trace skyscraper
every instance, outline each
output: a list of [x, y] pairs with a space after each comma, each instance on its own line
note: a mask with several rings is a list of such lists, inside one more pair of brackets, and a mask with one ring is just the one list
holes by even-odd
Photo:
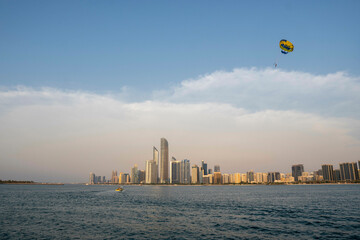
[[144, 170], [138, 170], [138, 182], [140, 183], [144, 183], [145, 181], [145, 175], [146, 175]]
[[172, 161], [170, 163], [170, 183], [174, 184], [179, 183], [180, 183], [180, 161], [178, 161], [173, 157], [172, 156]]
[[214, 177], [213, 175], [214, 181], [213, 183], [216, 184], [221, 184], [222, 182], [221, 183], [222, 176], [220, 172], [214, 172]]
[[89, 180], [89, 184], [95, 184], [96, 180], [95, 179], [95, 174], [91, 172], [90, 173]]
[[192, 184], [196, 184], [199, 183], [199, 169], [197, 165], [193, 165], [192, 167], [192, 171], [191, 182]]
[[159, 182], [159, 151], [155, 148], [157, 147], [153, 147], [153, 161], [155, 161], [156, 167], [156, 183]]
[[204, 162], [204, 160], [202, 160], [202, 163], [203, 175], [207, 175], [208, 174], [207, 163]]
[[139, 175], [138, 170], [138, 166], [136, 163], [133, 168], [131, 170], [131, 183], [139, 183], [139, 178], [138, 173]]
[[161, 138], [161, 142], [160, 159], [160, 183], [168, 183], [169, 181], [169, 159], [168, 146], [168, 142], [165, 138]]
[[247, 172], [247, 179], [248, 183], [250, 183], [254, 181], [255, 179], [254, 175], [255, 177], [255, 175], [253, 170], [249, 171], [251, 172]]
[[323, 177], [324, 181], [335, 181], [334, 174], [333, 165], [328, 164], [324, 164], [323, 166], [322, 164], [322, 169]]
[[157, 183], [157, 171], [156, 166], [157, 168], [156, 162], [153, 160], [150, 160], [146, 161], [146, 178], [145, 182], [148, 184], [152, 184]]
[[303, 175], [301, 174], [304, 172], [304, 168], [303, 164], [299, 164], [297, 165], [293, 165], [292, 168], [292, 176], [294, 177], [295, 181], [298, 181], [298, 177]]
[[180, 182], [183, 184], [190, 184], [190, 161], [186, 159], [185, 159], [181, 161], [180, 166]]
[[280, 177], [280, 173], [278, 172], [269, 172], [268, 175], [267, 179], [269, 183], [273, 183], [277, 180], [278, 180], [282, 179]]
[[220, 166], [219, 165], [215, 165], [214, 168], [214, 174], [216, 172], [220, 172]]
[[352, 181], [357, 180], [359, 179], [359, 175], [356, 162], [351, 162], [353, 163], [340, 163], [340, 170], [341, 180], [344, 181]]

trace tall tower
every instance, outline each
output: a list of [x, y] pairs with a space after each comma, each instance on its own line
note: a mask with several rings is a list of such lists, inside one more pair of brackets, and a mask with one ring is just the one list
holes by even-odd
[[158, 183], [159, 181], [159, 151], [155, 148], [157, 147], [153, 147], [153, 162], [154, 160], [156, 167], [155, 165], [156, 171], [156, 182], [154, 183]]
[[328, 164], [324, 164], [323, 166], [322, 164], [323, 178], [326, 181], [333, 181], [335, 180], [334, 175], [333, 165]]
[[304, 172], [304, 168], [303, 164], [296, 164], [298, 165], [293, 165], [292, 168], [292, 176], [293, 176], [295, 181], [298, 181], [298, 177], [303, 175], [301, 174]]
[[165, 138], [161, 138], [161, 142], [160, 159], [160, 183], [168, 183], [169, 181], [169, 157], [168, 146], [168, 142]]

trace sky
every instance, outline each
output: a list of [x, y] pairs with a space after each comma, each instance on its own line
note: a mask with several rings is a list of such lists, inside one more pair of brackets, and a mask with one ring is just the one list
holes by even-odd
[[[338, 162], [353, 162], [360, 159], [360, 32], [360, 1], [234, 1], [13, 1], [1, 0], [0, 8], [0, 179], [30, 180], [52, 182], [87, 182], [90, 172], [109, 178], [112, 170], [128, 172], [135, 163], [144, 170], [146, 160], [152, 159], [152, 146], [160, 147], [160, 138], [165, 137], [169, 142], [169, 154], [180, 160], [187, 158], [194, 164], [200, 164], [203, 159], [211, 166], [219, 164], [222, 172], [271, 171], [290, 172], [292, 164], [303, 163], [306, 172], [317, 170], [324, 164], [333, 164], [338, 169]], [[282, 38], [294, 43], [294, 51], [286, 55], [280, 53], [279, 42]]]

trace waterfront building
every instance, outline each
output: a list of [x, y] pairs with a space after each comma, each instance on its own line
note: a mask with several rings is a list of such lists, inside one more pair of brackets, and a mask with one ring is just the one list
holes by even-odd
[[123, 184], [127, 183], [127, 178], [128, 174], [121, 172], [119, 174], [119, 184]]
[[199, 169], [197, 165], [193, 165], [192, 167], [191, 182], [193, 184], [198, 184], [199, 182]]
[[230, 175], [228, 174], [222, 174], [222, 183], [225, 184], [229, 184], [230, 182]]
[[203, 159], [202, 161], [202, 168], [204, 172], [203, 171], [203, 176], [208, 174], [207, 162], [206, 164]]
[[304, 168], [303, 164], [296, 164], [298, 165], [293, 165], [292, 168], [292, 176], [294, 177], [295, 181], [298, 181], [298, 177], [303, 175], [301, 174], [304, 172]]
[[139, 175], [138, 166], [136, 163], [133, 168], [131, 170], [131, 183], [139, 183]]
[[180, 183], [180, 174], [181, 162], [176, 160], [173, 156], [172, 158], [172, 161], [170, 163], [170, 183], [175, 184]]
[[264, 182], [263, 179], [263, 173], [255, 173], [254, 179], [256, 183], [263, 183]]
[[304, 172], [301, 174], [303, 175], [298, 177], [298, 181], [302, 182], [306, 182], [313, 181], [314, 179], [314, 178], [313, 174], [311, 174], [308, 172]]
[[118, 181], [117, 171], [116, 170], [114, 171], [113, 169], [112, 174], [112, 176], [110, 182], [113, 183], [117, 183]]
[[139, 181], [138, 179], [139, 183], [145, 183], [145, 177], [146, 175], [145, 170], [139, 170], [138, 173]]
[[89, 180], [89, 184], [95, 184], [96, 182], [95, 177], [96, 177], [94, 173], [90, 172]]
[[248, 182], [247, 174], [246, 173], [242, 173], [244, 174], [241, 174], [241, 182], [246, 183], [244, 182]]
[[335, 169], [334, 172], [334, 180], [337, 182], [341, 181], [341, 178], [340, 169]]
[[213, 174], [208, 174], [207, 177], [208, 175], [208, 180], [209, 184], [214, 184], [214, 178]]
[[268, 181], [268, 173], [262, 173], [263, 177], [262, 175], [263, 183], [267, 183]]
[[169, 155], [168, 142], [165, 138], [161, 138], [161, 142], [160, 157], [160, 183], [168, 183], [169, 181]]
[[242, 180], [241, 177], [241, 173], [235, 173], [233, 174], [234, 178], [234, 183], [236, 184], [240, 184]]
[[102, 182], [105, 183], [106, 183], [106, 179], [104, 175], [102, 178]]
[[216, 184], [221, 184], [222, 182], [221, 183], [222, 176], [220, 172], [214, 172], [213, 176], [214, 180], [213, 183]]
[[202, 184], [203, 184], [203, 181], [204, 171], [202, 167], [200, 167], [199, 170], [199, 183]]
[[322, 164], [322, 169], [323, 177], [324, 181], [329, 181], [331, 182], [335, 181], [334, 174], [333, 165], [328, 164], [324, 164], [323, 166]]
[[153, 160], [150, 160], [146, 161], [146, 177], [145, 182], [148, 184], [153, 184], [157, 183], [157, 166], [155, 161]]
[[220, 166], [219, 165], [215, 165], [214, 168], [214, 174], [216, 172], [220, 172]]
[[292, 173], [287, 173], [285, 174], [285, 178], [284, 182], [290, 183], [295, 181], [294, 178], [293, 176], [292, 178]]
[[209, 184], [210, 183], [209, 178], [209, 176], [207, 175], [203, 175], [203, 184]]
[[181, 161], [180, 166], [180, 182], [183, 184], [190, 184], [190, 160], [185, 159]]
[[153, 161], [155, 162], [156, 166], [156, 183], [160, 182], [159, 181], [159, 151], [155, 148], [157, 147], [153, 146]]
[[281, 180], [281, 177], [279, 172], [268, 172], [268, 175], [267, 179], [269, 183], [273, 183], [278, 182]]
[[356, 162], [350, 162], [348, 163], [340, 163], [340, 170], [341, 180], [344, 181], [354, 181], [359, 179], [359, 174]]
[[250, 183], [254, 182], [254, 171], [252, 170], [249, 172], [247, 172], [247, 181]]

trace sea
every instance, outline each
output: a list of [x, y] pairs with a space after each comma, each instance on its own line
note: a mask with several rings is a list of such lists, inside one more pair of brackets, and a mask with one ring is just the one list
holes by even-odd
[[328, 185], [289, 185], [193, 186], [123, 186], [124, 192], [115, 192], [117, 186], [95, 185], [23, 185], [1, 184], [0, 189], [0, 239], [360, 239], [360, 184]]

